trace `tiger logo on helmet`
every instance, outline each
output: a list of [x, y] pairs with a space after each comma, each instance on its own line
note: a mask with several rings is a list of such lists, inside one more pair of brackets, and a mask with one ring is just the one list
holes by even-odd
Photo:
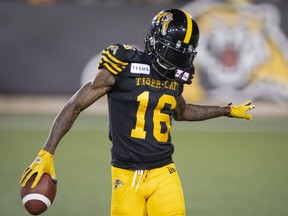
[[162, 12], [164, 13], [160, 13], [157, 17], [157, 22], [158, 24], [162, 23], [161, 33], [162, 35], [166, 35], [167, 33], [167, 29], [170, 22], [171, 21], [173, 20], [173, 15], [169, 12]]

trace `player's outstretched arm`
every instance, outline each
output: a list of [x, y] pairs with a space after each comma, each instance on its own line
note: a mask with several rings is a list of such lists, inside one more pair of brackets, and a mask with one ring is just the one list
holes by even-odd
[[72, 126], [74, 122], [81, 112], [110, 91], [115, 81], [114, 76], [110, 72], [104, 69], [99, 72], [94, 80], [85, 84], [72, 96], [68, 102], [60, 112], [57, 116], [54, 122], [45, 145], [43, 149], [53, 154], [59, 142], [64, 135], [69, 131]]
[[92, 104], [101, 97], [109, 92], [114, 84], [115, 80], [113, 76], [110, 72], [103, 68], [97, 75], [93, 81], [87, 83], [80, 88], [70, 99], [57, 116], [53, 124], [46, 142], [43, 148], [38, 155], [34, 161], [23, 173], [21, 177], [20, 183], [23, 188], [27, 181], [35, 174], [37, 175], [33, 184], [32, 183], [32, 188], [36, 187], [42, 175], [45, 173], [49, 174], [56, 181], [56, 175], [53, 160], [53, 156], [57, 146], [64, 135], [69, 131], [72, 126], [74, 122], [81, 112]]
[[173, 118], [177, 121], [198, 121], [205, 120], [222, 116], [226, 116], [230, 117], [241, 118], [249, 120], [252, 120], [252, 115], [248, 114], [247, 112], [252, 109], [255, 108], [255, 105], [252, 105], [250, 100], [240, 105], [234, 105], [230, 104], [227, 106], [223, 107], [217, 106], [205, 105], [187, 104], [183, 96], [179, 96], [178, 100], [177, 101], [177, 106], [173, 113]]

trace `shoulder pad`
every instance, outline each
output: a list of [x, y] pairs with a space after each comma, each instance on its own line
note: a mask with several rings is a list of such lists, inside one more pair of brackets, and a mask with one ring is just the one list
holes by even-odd
[[138, 56], [138, 50], [134, 47], [126, 45], [119, 44], [115, 44], [108, 47], [102, 51], [102, 54], [100, 62], [98, 67], [99, 69], [104, 67], [105, 68], [114, 74], [117, 74], [125, 69], [127, 65], [131, 62], [135, 61], [135, 57]]

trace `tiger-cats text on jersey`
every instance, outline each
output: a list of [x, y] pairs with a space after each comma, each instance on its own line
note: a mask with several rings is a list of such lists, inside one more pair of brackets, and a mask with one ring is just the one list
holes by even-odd
[[108, 93], [109, 121], [109, 137], [112, 142], [112, 159], [111, 164], [117, 167], [135, 170], [157, 168], [168, 164], [172, 162], [172, 155], [174, 151], [174, 147], [171, 141], [170, 133], [172, 113], [176, 106], [177, 97], [183, 92], [183, 84], [173, 81], [164, 79], [161, 75], [154, 70], [147, 55], [133, 47], [119, 44], [114, 44], [103, 50], [101, 59], [99, 63], [99, 68], [105, 68], [114, 74], [116, 82], [111, 92]]

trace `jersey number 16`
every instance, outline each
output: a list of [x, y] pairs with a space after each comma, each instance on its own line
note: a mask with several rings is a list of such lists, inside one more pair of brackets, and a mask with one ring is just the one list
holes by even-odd
[[[161, 112], [165, 105], [167, 104], [171, 106], [171, 109], [174, 109], [176, 106], [176, 101], [174, 97], [173, 96], [164, 94], [159, 98], [158, 103], [156, 107], [153, 112], [153, 124], [154, 126], [153, 131], [153, 135], [156, 139], [157, 141], [162, 142], [167, 142], [169, 138], [169, 133], [171, 129], [171, 125], [170, 118], [169, 114], [163, 113]], [[137, 101], [139, 101], [139, 106], [136, 115], [136, 124], [134, 129], [132, 129], [131, 133], [131, 137], [142, 139], [146, 139], [146, 131], [144, 130], [145, 124], [145, 116], [149, 101], [149, 92], [147, 91], [142, 92], [137, 98]], [[165, 122], [167, 129], [165, 133], [161, 133], [161, 122]]]

